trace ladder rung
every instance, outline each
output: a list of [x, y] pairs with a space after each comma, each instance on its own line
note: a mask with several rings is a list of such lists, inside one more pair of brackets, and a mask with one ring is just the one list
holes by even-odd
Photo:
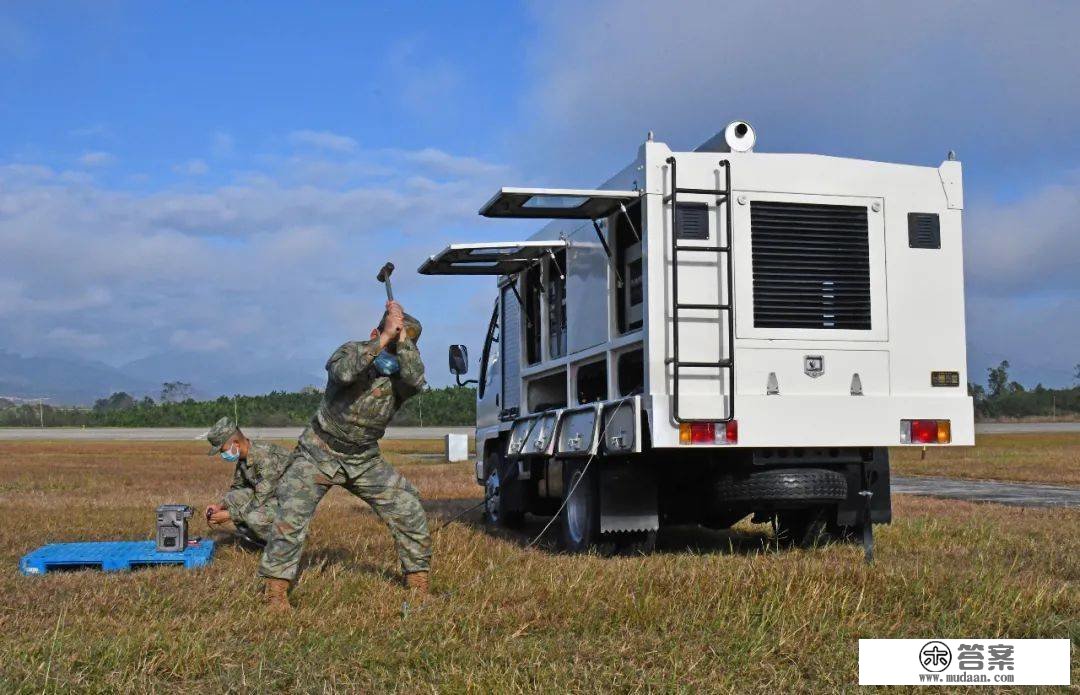
[[730, 304], [715, 304], [693, 303], [676, 303], [675, 306], [678, 309], [706, 309], [727, 310], [731, 309]]
[[676, 190], [675, 194], [668, 195], [664, 197], [664, 202], [666, 203], [670, 202], [678, 193], [682, 193], [702, 195], [709, 195], [716, 196], [716, 203], [727, 200], [727, 196], [724, 192], [702, 189], [683, 189], [681, 188]]
[[698, 362], [676, 361], [672, 358], [668, 358], [667, 363], [671, 364], [677, 369], [683, 367], [696, 367], [700, 368], [707, 367], [718, 367], [722, 368], [731, 367], [733, 363], [731, 359], [726, 359], [715, 362]]
[[703, 252], [724, 253], [729, 252], [730, 247], [724, 246], [717, 247], [707, 246], [698, 246], [676, 245], [675, 249], [678, 251], [694, 251]]
[[709, 195], [724, 196], [726, 191], [720, 190], [705, 189], [693, 188], [683, 188], [679, 187], [679, 188], [674, 189], [675, 193], [702, 194]]

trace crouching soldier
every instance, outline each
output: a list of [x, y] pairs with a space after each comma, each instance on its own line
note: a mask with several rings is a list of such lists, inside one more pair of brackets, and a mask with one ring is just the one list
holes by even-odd
[[265, 580], [265, 598], [270, 609], [289, 610], [287, 591], [297, 575], [302, 548], [317, 505], [333, 485], [341, 486], [367, 503], [391, 530], [407, 588], [418, 594], [427, 594], [432, 549], [426, 516], [415, 487], [382, 458], [378, 444], [388, 422], [403, 403], [424, 386], [424, 369], [416, 344], [422, 329], [418, 321], [404, 313], [398, 303], [391, 301], [368, 341], [347, 342], [333, 353], [326, 364], [328, 378], [326, 389], [317, 413], [300, 437], [290, 465], [278, 485], [279, 510], [260, 564], [259, 573]]
[[210, 504], [206, 510], [206, 519], [212, 527], [232, 521], [239, 537], [255, 545], [263, 546], [268, 540], [278, 505], [275, 493], [280, 479], [289, 464], [290, 451], [276, 444], [252, 441], [245, 436], [231, 418], [222, 417], [206, 435], [211, 447], [209, 455], [219, 455], [227, 462], [235, 463], [233, 483], [219, 504]]

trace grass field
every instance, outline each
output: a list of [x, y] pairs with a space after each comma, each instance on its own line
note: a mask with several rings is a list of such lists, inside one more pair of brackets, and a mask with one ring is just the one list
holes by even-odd
[[[645, 558], [562, 557], [547, 547], [525, 550], [526, 535], [488, 534], [471, 514], [437, 534], [434, 587], [440, 598], [404, 616], [390, 537], [367, 507], [337, 489], [324, 501], [309, 538], [303, 580], [292, 596], [298, 610], [287, 620], [263, 615], [257, 596], [256, 556], [224, 543], [211, 567], [194, 572], [165, 568], [113, 575], [85, 571], [25, 579], [15, 571], [19, 555], [47, 541], [149, 538], [155, 506], [165, 502], [207, 503], [228, 484], [230, 470], [196, 443], [3, 442], [0, 453], [0, 692], [151, 690], [485, 692], [818, 692], [856, 689], [858, 637], [1067, 637], [1080, 644], [1080, 511], [1022, 509], [896, 496], [893, 525], [877, 529], [877, 563], [865, 566], [859, 548], [847, 546], [777, 552], [769, 548], [769, 528], [743, 524], [730, 534], [678, 528], [662, 535], [660, 552]], [[478, 499], [470, 464], [448, 464], [412, 456], [430, 450], [431, 444], [399, 442], [390, 456], [422, 491], [434, 518], [446, 518]], [[976, 461], [1006, 460], [1028, 444], [986, 437], [975, 451]], [[1055, 442], [1039, 454], [1066, 463], [1077, 443]], [[916, 473], [921, 462], [905, 460], [896, 467]], [[1074, 651], [1073, 683], [1080, 682], [1080, 665]]]
[[936, 449], [928, 446], [924, 459], [921, 448], [893, 448], [890, 463], [894, 475], [927, 475], [969, 479], [989, 479], [1079, 486], [1080, 482], [1080, 433], [1033, 433], [1028, 434], [993, 434], [977, 435], [975, 447], [951, 447]]

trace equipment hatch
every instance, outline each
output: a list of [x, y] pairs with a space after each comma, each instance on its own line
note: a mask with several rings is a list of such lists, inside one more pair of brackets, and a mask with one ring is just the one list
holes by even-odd
[[437, 254], [433, 255], [419, 267], [418, 273], [430, 275], [488, 275], [501, 276], [515, 274], [528, 268], [544, 256], [566, 248], [567, 242], [561, 239], [544, 241], [523, 241], [476, 243], [472, 244], [451, 244]]
[[640, 197], [640, 192], [633, 191], [582, 189], [508, 188], [504, 187], [480, 209], [481, 216], [493, 218], [585, 219], [597, 220], [614, 214], [622, 206]]

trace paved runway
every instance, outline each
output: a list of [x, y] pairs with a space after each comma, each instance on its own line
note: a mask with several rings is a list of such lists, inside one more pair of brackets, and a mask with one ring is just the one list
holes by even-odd
[[984, 480], [965, 480], [925, 476], [911, 477], [893, 477], [892, 482], [892, 493], [922, 495], [943, 498], [987, 502], [1026, 507], [1063, 507], [1080, 508], [1080, 487], [1059, 486]]
[[976, 433], [992, 434], [999, 433], [1036, 433], [1059, 432], [1080, 432], [1080, 422], [1020, 422], [1016, 423], [976, 423]]
[[[102, 440], [131, 441], [178, 441], [204, 439], [207, 428], [0, 428], [0, 440]], [[448, 433], [473, 435], [473, 427], [389, 427], [386, 432], [385, 439], [440, 439]], [[303, 429], [298, 427], [272, 428], [253, 427], [243, 430], [254, 439], [296, 439]]]

